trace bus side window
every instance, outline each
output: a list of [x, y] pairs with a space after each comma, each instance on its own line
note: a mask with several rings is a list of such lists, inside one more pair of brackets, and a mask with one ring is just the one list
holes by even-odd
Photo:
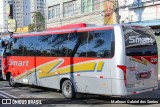
[[88, 43], [87, 45], [88, 32], [78, 32], [77, 34], [77, 38], [73, 51], [72, 56], [79, 57], [87, 57], [87, 47]]
[[90, 31], [89, 34], [88, 44], [87, 51], [87, 57], [91, 57], [106, 58], [110, 58], [111, 56], [111, 54], [112, 50], [111, 50], [112, 32], [114, 31], [110, 30], [99, 30], [95, 31]]

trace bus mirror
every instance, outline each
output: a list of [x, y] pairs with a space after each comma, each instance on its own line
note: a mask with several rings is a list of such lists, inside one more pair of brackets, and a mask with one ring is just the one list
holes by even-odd
[[3, 47], [6, 47], [9, 43], [9, 41], [7, 40], [3, 40], [1, 43], [2, 48]]

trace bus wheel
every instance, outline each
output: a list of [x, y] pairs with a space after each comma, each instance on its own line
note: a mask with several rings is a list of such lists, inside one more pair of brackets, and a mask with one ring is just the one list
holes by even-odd
[[76, 95], [73, 84], [72, 83], [70, 80], [65, 80], [62, 85], [62, 92], [65, 98], [76, 98]]
[[10, 86], [15, 87], [16, 85], [16, 81], [15, 83], [14, 78], [11, 74], [10, 76], [9, 83]]

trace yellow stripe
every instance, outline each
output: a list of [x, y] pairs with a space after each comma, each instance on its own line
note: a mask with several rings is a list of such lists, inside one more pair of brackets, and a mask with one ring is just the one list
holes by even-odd
[[[61, 62], [62, 62], [62, 59], [57, 60], [55, 62], [55, 60], [51, 62], [44, 64], [41, 65], [37, 67], [37, 71], [39, 71], [40, 69], [41, 73], [40, 71], [39, 75], [43, 75], [43, 72], [48, 73], [49, 72], [54, 68]], [[33, 69], [29, 70], [22, 74], [16, 77], [15, 79], [18, 80], [24, 77], [29, 75], [34, 72], [35, 72], [35, 68], [31, 68]]]
[[70, 73], [75, 72], [91, 71], [93, 71], [95, 68], [96, 63], [94, 62], [91, 62], [87, 63], [79, 64], [71, 66], [70, 66], [60, 69], [56, 70], [53, 72], [47, 73], [43, 73], [43, 76], [42, 74], [37, 76], [39, 77], [37, 78], [41, 78], [51, 76], [57, 75], [57, 73], [62, 74]]
[[[64, 59], [61, 59], [57, 60], [55, 62], [55, 60], [45, 64], [43, 64], [37, 67], [37, 72], [39, 72], [38, 77], [38, 78], [42, 78], [46, 77], [53, 76], [60, 74], [63, 74], [75, 72], [94, 71], [97, 63], [95, 62], [87, 62], [79, 64], [77, 64], [69, 66], [63, 68], [55, 69], [55, 67], [57, 67], [61, 65], [63, 60]], [[24, 77], [29, 75], [34, 72], [35, 72], [35, 68], [30, 69], [32, 70], [27, 71], [24, 73], [16, 77], [15, 79], [18, 80]], [[104, 62], [100, 61], [98, 64], [97, 69], [98, 71], [102, 70]]]
[[103, 70], [102, 69], [104, 64], [104, 62], [100, 61], [98, 64], [97, 68], [97, 72], [98, 70], [99, 72]]
[[37, 70], [39, 70], [40, 71], [38, 75], [38, 77], [43, 77], [43, 75], [47, 74], [53, 69], [60, 64], [61, 60], [59, 60], [54, 62], [53, 62], [49, 64], [46, 64], [42, 66], [37, 68]]

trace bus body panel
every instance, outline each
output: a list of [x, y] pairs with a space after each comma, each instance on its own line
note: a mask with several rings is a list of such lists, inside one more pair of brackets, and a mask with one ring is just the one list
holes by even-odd
[[125, 41], [126, 53], [126, 87], [128, 92], [131, 92], [141, 90], [156, 88], [158, 85], [158, 55], [157, 46], [155, 38], [155, 36], [153, 33], [151, 29], [147, 28], [139, 27], [141, 28], [133, 27], [127, 27], [127, 26], [123, 28], [124, 32]]
[[[127, 61], [128, 63], [126, 64], [127, 68], [127, 89], [129, 92], [132, 91], [145, 89], [149, 88], [153, 88], [157, 87], [158, 83], [157, 85], [158, 78], [157, 76], [158, 74], [158, 64], [153, 64], [150, 62], [146, 60], [142, 60], [145, 62], [143, 62], [139, 60], [134, 60], [137, 58], [133, 57], [127, 57]], [[157, 56], [148, 56], [147, 58], [151, 59], [154, 58], [158, 59], [157, 58]], [[150, 75], [150, 77], [140, 77], [140, 73], [143, 76], [148, 75]], [[141, 59], [147, 59], [145, 58], [147, 57], [138, 57]], [[146, 74], [146, 73], [150, 73], [151, 74]]]
[[[12, 56], [7, 58], [8, 64], [9, 65], [7, 70], [10, 71], [15, 78], [15, 82], [40, 86], [58, 89], [60, 89], [60, 80], [64, 78], [70, 79], [75, 84], [76, 90], [77, 92], [86, 93], [105, 94], [107, 95], [111, 93], [111, 89], [110, 70], [110, 59], [102, 58], [98, 59], [92, 58], [65, 58], [57, 58], [49, 57], [51, 58], [43, 57], [28, 57]], [[102, 62], [103, 64], [104, 65], [100, 66], [99, 66]], [[92, 81], [96, 81], [96, 83], [94, 82]], [[101, 68], [98, 67], [103, 67]]]
[[120, 68], [117, 67], [117, 65], [124, 65], [126, 64], [124, 58], [125, 60], [125, 51], [124, 46], [125, 46], [123, 34], [121, 26], [117, 25], [118, 26], [114, 26], [115, 40], [115, 53], [113, 59], [111, 61], [111, 71], [112, 87], [112, 95], [124, 95], [125, 93], [124, 77], [124, 73], [123, 72]]

